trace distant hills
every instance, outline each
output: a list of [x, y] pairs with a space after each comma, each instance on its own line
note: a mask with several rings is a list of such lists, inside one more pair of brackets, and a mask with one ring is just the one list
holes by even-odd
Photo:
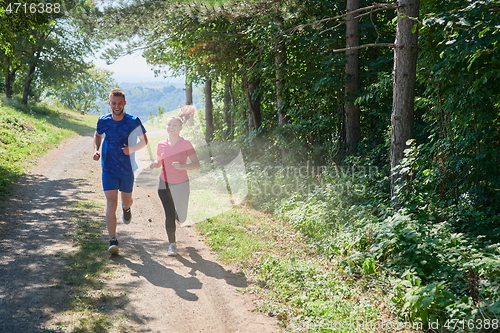
[[[126, 108], [126, 112], [139, 117], [141, 120], [145, 121], [149, 118], [150, 114], [156, 115], [160, 107], [166, 112], [175, 110], [185, 104], [185, 94], [183, 81], [174, 78], [172, 81], [160, 82], [143, 82], [139, 83], [135, 82], [131, 83], [124, 82], [119, 84], [119, 88], [125, 92], [127, 103]], [[202, 91], [198, 88], [193, 88], [193, 103], [199, 108], [202, 102]], [[110, 112], [107, 101], [102, 101], [98, 103], [101, 106], [99, 114], [105, 114]]]

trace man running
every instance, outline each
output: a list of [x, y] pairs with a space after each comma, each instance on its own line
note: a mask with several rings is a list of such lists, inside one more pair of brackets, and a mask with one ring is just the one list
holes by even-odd
[[132, 195], [134, 180], [134, 172], [137, 168], [134, 156], [134, 152], [146, 146], [148, 142], [146, 131], [139, 118], [125, 113], [124, 108], [126, 102], [124, 92], [118, 89], [114, 89], [110, 92], [108, 104], [111, 108], [111, 113], [101, 116], [98, 120], [93, 140], [95, 153], [92, 158], [97, 161], [101, 158], [100, 148], [102, 142], [102, 184], [106, 199], [106, 223], [110, 239], [108, 252], [112, 254], [118, 254], [118, 242], [116, 232], [117, 217], [116, 212], [118, 201], [118, 191], [120, 191], [123, 212], [122, 219], [125, 224], [130, 223], [132, 218], [131, 207], [133, 202]]

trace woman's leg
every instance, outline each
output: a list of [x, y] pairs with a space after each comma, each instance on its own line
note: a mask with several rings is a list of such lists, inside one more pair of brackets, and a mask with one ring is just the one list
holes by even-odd
[[158, 194], [163, 206], [165, 214], [165, 226], [167, 234], [168, 240], [171, 243], [175, 243], [176, 241], [175, 235], [176, 227], [175, 221], [176, 215], [175, 207], [171, 192], [169, 187], [167, 183], [160, 179], [159, 187], [158, 190]]
[[186, 221], [188, 209], [188, 204], [189, 200], [190, 190], [189, 180], [182, 183], [176, 184], [168, 184], [171, 190], [171, 193], [177, 214], [178, 221], [182, 223]]

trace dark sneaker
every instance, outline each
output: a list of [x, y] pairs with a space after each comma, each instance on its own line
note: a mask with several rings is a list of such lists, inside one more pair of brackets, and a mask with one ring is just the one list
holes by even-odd
[[111, 254], [118, 254], [119, 250], [118, 244], [119, 246], [118, 240], [115, 238], [114, 238], [110, 240], [110, 245], [108, 249], [108, 252]]
[[169, 246], [168, 252], [168, 256], [176, 256], [177, 254], [176, 244], [174, 243], [170, 243]]
[[132, 216], [131, 212], [131, 208], [130, 207], [127, 209], [123, 209], [123, 213], [122, 217], [123, 223], [128, 224], [131, 222]]

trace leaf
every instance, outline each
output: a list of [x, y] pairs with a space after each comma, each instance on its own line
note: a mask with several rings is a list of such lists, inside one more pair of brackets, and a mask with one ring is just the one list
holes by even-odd
[[498, 315], [500, 314], [500, 301], [498, 301], [488, 306], [488, 309], [492, 312]]
[[418, 32], [417, 31], [418, 25], [418, 23], [415, 23], [412, 27], [412, 28], [411, 32], [414, 33]]
[[376, 273], [376, 264], [373, 258], [368, 258], [363, 262], [362, 266], [363, 272], [364, 275], [368, 275]]

